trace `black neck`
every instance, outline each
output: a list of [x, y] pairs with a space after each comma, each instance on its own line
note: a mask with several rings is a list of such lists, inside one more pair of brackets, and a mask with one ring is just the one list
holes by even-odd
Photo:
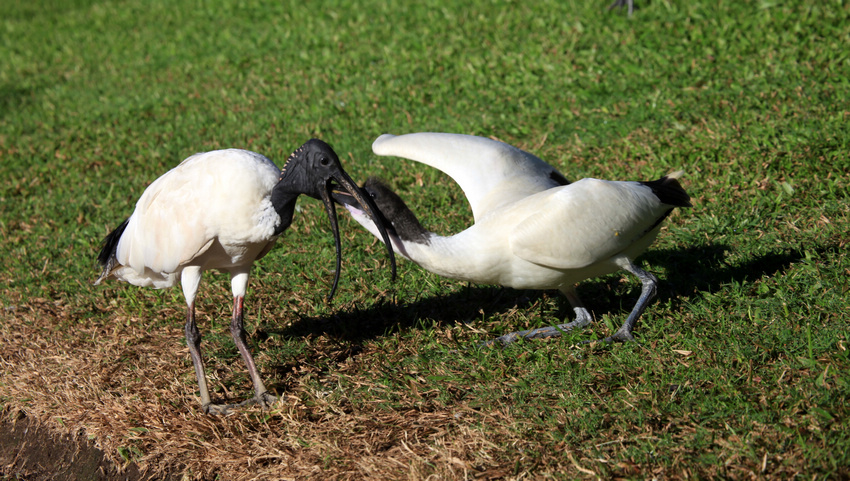
[[375, 194], [375, 201], [385, 225], [390, 225], [400, 239], [407, 242], [413, 242], [421, 244], [428, 244], [432, 233], [423, 227], [415, 215], [400, 197], [387, 186], [375, 178], [371, 178], [366, 183], [366, 189]]
[[271, 199], [272, 205], [280, 219], [279, 225], [275, 228], [274, 235], [279, 235], [291, 225], [293, 218], [297, 199], [300, 194], [299, 192], [292, 192], [284, 188], [281, 181], [272, 189]]
[[428, 244], [432, 233], [423, 226], [412, 211], [403, 202], [399, 197], [400, 204], [400, 208], [394, 212], [396, 214], [391, 219], [393, 227], [400, 239], [404, 241], [424, 244]]

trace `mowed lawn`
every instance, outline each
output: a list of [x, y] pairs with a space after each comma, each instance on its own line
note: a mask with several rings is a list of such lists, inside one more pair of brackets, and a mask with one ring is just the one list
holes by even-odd
[[[546, 479], [611, 478], [840, 479], [850, 477], [850, 360], [848, 356], [850, 207], [850, 3], [842, 1], [637, 1], [632, 17], [600, 0], [574, 2], [493, 0], [401, 2], [339, 0], [331, 2], [10, 0], [3, 4], [0, 22], [0, 409], [5, 423], [27, 420], [98, 446], [119, 470], [133, 464], [154, 478], [169, 474], [186, 479]], [[441, 233], [459, 232], [473, 221], [466, 199], [450, 178], [422, 164], [373, 155], [370, 144], [380, 133], [453, 132], [492, 137], [528, 150], [575, 179], [650, 180], [682, 168], [694, 207], [676, 210], [640, 263], [660, 278], [659, 294], [635, 327], [636, 344], [579, 343], [603, 338], [619, 326], [641, 292], [638, 280], [622, 273], [583, 282], [577, 289], [596, 320], [591, 327], [561, 339], [519, 342], [505, 349], [478, 348], [479, 343], [512, 331], [548, 325], [574, 313], [558, 292], [521, 291], [446, 280], [403, 261], [392, 284], [383, 247], [343, 212], [343, 272], [337, 297], [326, 303], [334, 267], [333, 240], [321, 203], [303, 197], [294, 222], [273, 251], [256, 265], [245, 305], [249, 339], [263, 377], [283, 401], [269, 412], [251, 408], [228, 417], [210, 417], [200, 411], [194, 373], [183, 336], [185, 305], [178, 288], [158, 292], [111, 281], [95, 287], [97, 251], [104, 236], [128, 216], [146, 185], [193, 153], [228, 147], [254, 149], [281, 165], [291, 151], [313, 136], [331, 143], [354, 180], [380, 175], [403, 197], [429, 228]], [[227, 330], [232, 300], [227, 276], [207, 273], [196, 306], [213, 397], [235, 401], [251, 396], [251, 383]], [[3, 465], [0, 476], [25, 476]]]

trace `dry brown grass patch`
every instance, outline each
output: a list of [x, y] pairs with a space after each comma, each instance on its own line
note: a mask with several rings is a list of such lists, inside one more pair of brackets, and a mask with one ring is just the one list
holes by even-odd
[[[329, 396], [334, 387], [318, 390], [313, 382], [301, 382], [295, 369], [284, 382], [292, 388], [270, 413], [251, 408], [223, 418], [202, 414], [194, 393], [196, 386], [180, 326], [149, 327], [140, 319], [120, 315], [97, 322], [73, 323], [62, 303], [35, 298], [7, 312], [0, 335], [4, 376], [0, 391], [7, 413], [19, 412], [59, 433], [68, 433], [90, 439], [119, 467], [135, 462], [144, 474], [155, 476], [184, 472], [192, 479], [309, 479], [320, 475], [324, 479], [501, 479], [515, 472], [514, 466], [500, 459], [493, 439], [475, 427], [478, 422], [502, 422], [463, 404], [440, 410], [411, 408], [393, 409], [369, 404], [354, 406], [347, 399]], [[354, 360], [348, 357], [322, 386], [333, 384]], [[333, 343], [314, 341], [321, 349]]]

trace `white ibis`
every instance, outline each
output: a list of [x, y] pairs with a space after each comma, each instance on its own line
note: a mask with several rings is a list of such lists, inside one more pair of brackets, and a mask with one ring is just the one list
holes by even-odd
[[[506, 345], [518, 338], [552, 337], [590, 323], [592, 318], [576, 294], [575, 283], [624, 269], [639, 277], [643, 285], [640, 297], [623, 325], [605, 341], [630, 341], [635, 323], [655, 293], [657, 278], [632, 263], [657, 237], [662, 222], [674, 207], [690, 206], [689, 197], [677, 180], [681, 171], [649, 182], [621, 182], [586, 178], [571, 184], [551, 166], [529, 153], [495, 140], [465, 135], [442, 133], [415, 133], [400, 136], [382, 135], [373, 144], [373, 152], [383, 156], [397, 156], [420, 162], [445, 172], [460, 185], [471, 205], [475, 223], [461, 233], [443, 237], [424, 228], [403, 201], [385, 185], [372, 177], [364, 186], [389, 224], [390, 238], [399, 254], [433, 273], [450, 278], [485, 284], [495, 284], [520, 289], [558, 289], [569, 299], [577, 318], [568, 323], [504, 335], [497, 339]], [[340, 193], [335, 199], [347, 207], [355, 219], [375, 235], [380, 233], [377, 224], [364, 214], [357, 200]]]
[[[291, 224], [297, 199], [300, 194], [323, 200], [333, 231], [337, 255], [334, 281], [328, 299], [332, 298], [338, 283], [341, 263], [341, 250], [335, 207], [330, 197], [332, 188], [341, 188], [356, 199], [369, 215], [375, 215], [377, 209], [343, 170], [337, 155], [329, 145], [319, 139], [312, 139], [292, 153], [280, 171], [269, 158], [247, 150], [229, 149], [195, 154], [156, 180], [146, 189], [137, 203], [134, 213], [105, 238], [98, 260], [104, 269], [95, 284], [111, 277], [139, 286], [166, 288], [180, 282], [187, 305], [185, 335], [199, 384], [202, 407], [206, 413], [226, 414], [229, 408], [257, 403], [265, 409], [276, 400], [265, 388], [246, 342], [246, 333], [243, 326], [243, 304], [252, 264], [270, 251], [277, 239]], [[255, 391], [254, 397], [240, 404], [211, 404], [200, 348], [201, 337], [195, 321], [194, 302], [203, 270], [214, 269], [230, 273], [234, 300], [230, 330], [235, 343], [248, 369]], [[385, 240], [387, 235], [379, 217], [374, 218], [377, 231]], [[395, 262], [391, 246], [387, 244], [394, 278]]]

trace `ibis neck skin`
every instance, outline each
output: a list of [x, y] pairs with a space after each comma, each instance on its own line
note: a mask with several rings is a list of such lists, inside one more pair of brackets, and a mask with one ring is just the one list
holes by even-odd
[[272, 206], [278, 217], [277, 225], [274, 231], [274, 235], [278, 236], [290, 226], [292, 222], [297, 201], [298, 193], [287, 192], [284, 188], [280, 187], [282, 183], [278, 183], [275, 189], [273, 189], [271, 196]]
[[[297, 197], [303, 194], [323, 201], [332, 227], [337, 254], [335, 275], [329, 298], [333, 296], [340, 275], [341, 251], [335, 208], [331, 200], [332, 188], [348, 194], [362, 206], [367, 217], [376, 215], [377, 209], [343, 170], [336, 154], [330, 146], [318, 139], [312, 139], [294, 151], [280, 171], [269, 158], [250, 151], [231, 149], [200, 153], [192, 156], [153, 182], [142, 194], [132, 215], [105, 238], [98, 260], [104, 270], [95, 285], [110, 277], [139, 286], [165, 288], [180, 283], [187, 305], [185, 335], [198, 380], [202, 407], [206, 412], [227, 413], [230, 408], [255, 403], [265, 408], [277, 399], [266, 391], [250, 352], [243, 324], [243, 305], [252, 264], [270, 251], [277, 239], [292, 223]], [[195, 302], [203, 271], [213, 269], [230, 273], [234, 301], [230, 329], [235, 343], [246, 365], [255, 390], [254, 398], [238, 404], [213, 404], [209, 395], [200, 347], [201, 336], [195, 321]], [[384, 240], [388, 237], [382, 221], [375, 216], [376, 234]], [[395, 265], [389, 242], [388, 247], [394, 277]]]
[[[606, 341], [632, 341], [632, 328], [656, 290], [657, 279], [632, 263], [657, 237], [663, 221], [674, 207], [690, 206], [689, 197], [677, 180], [680, 172], [649, 182], [610, 181], [588, 178], [572, 183], [551, 166], [532, 154], [492, 139], [456, 134], [426, 132], [396, 136], [387, 134], [380, 136], [372, 145], [377, 155], [403, 157], [442, 170], [458, 183], [469, 201], [475, 222], [462, 232], [449, 236], [441, 236], [424, 228], [402, 199], [377, 179], [369, 179], [364, 186], [377, 205], [381, 216], [391, 227], [390, 238], [396, 252], [435, 274], [454, 279], [486, 284], [496, 284], [519, 289], [558, 289], [568, 298], [576, 314], [576, 321], [550, 327], [507, 334], [497, 339], [507, 344], [517, 338], [549, 337], [590, 323], [591, 317], [575, 292], [575, 284], [583, 280], [622, 270], [632, 273], [642, 281], [642, 295], [622, 327]], [[344, 204], [358, 223], [377, 236], [377, 225], [349, 198], [342, 196], [336, 199]]]

